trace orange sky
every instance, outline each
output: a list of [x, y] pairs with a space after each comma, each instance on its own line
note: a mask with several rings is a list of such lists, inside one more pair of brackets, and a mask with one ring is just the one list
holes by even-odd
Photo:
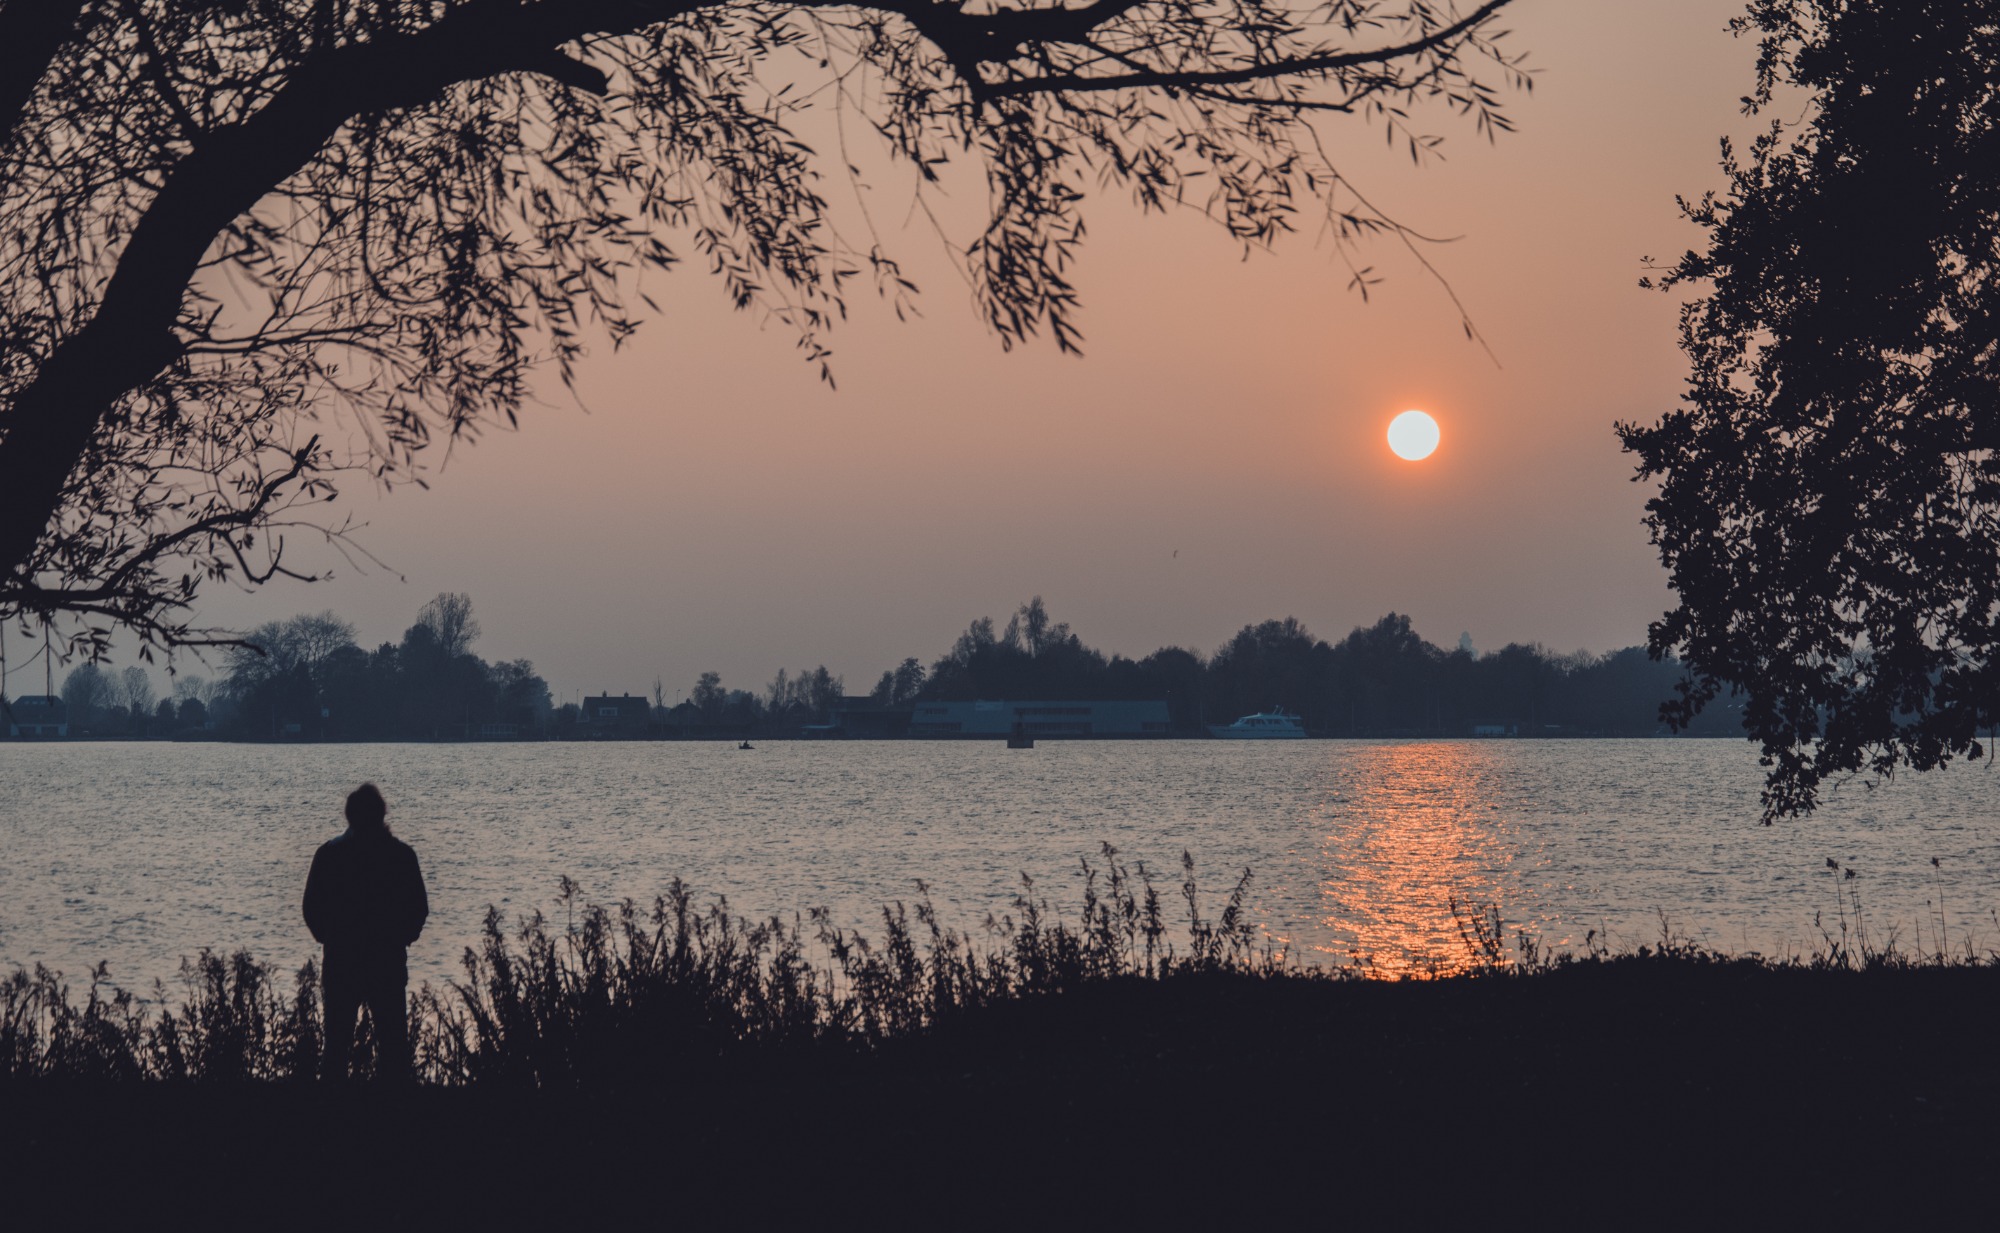
[[[204, 617], [239, 624], [329, 607], [359, 623], [364, 645], [395, 638], [436, 591], [471, 593], [489, 658], [532, 657], [558, 693], [640, 690], [662, 675], [670, 692], [712, 667], [733, 687], [757, 688], [779, 668], [826, 662], [857, 693], [904, 655], [933, 659], [974, 616], [1003, 614], [1034, 593], [1092, 645], [1136, 655], [1170, 643], [1211, 650], [1245, 622], [1293, 614], [1330, 639], [1393, 608], [1447, 647], [1465, 630], [1482, 650], [1520, 639], [1601, 651], [1638, 642], [1669, 596], [1638, 519], [1644, 498], [1610, 430], [1615, 419], [1656, 417], [1682, 380], [1671, 300], [1636, 288], [1641, 255], [1674, 256], [1695, 240], [1672, 200], [1717, 185], [1716, 137], [1746, 128], [1735, 101], [1748, 89], [1754, 46], [1723, 31], [1736, 0], [1522, 0], [1509, 23], [1540, 73], [1533, 95], [1510, 97], [1519, 132], [1491, 147], [1446, 113], [1428, 117], [1448, 161], [1418, 171], [1360, 122], [1326, 127], [1344, 171], [1389, 212], [1422, 231], [1464, 238], [1432, 252], [1500, 362], [1464, 340], [1446, 295], [1393, 244], [1360, 253], [1389, 278], [1364, 305], [1332, 250], [1306, 234], [1248, 261], [1212, 226], [1192, 217], [1141, 217], [1115, 195], [1090, 203], [1080, 286], [1087, 358], [1061, 357], [1050, 345], [1003, 353], [917, 226], [895, 234], [901, 210], [876, 207], [890, 244], [924, 285], [923, 320], [903, 325], [864, 292], [833, 342], [840, 389], [828, 391], [783, 331], [730, 311], [719, 283], [692, 267], [647, 288], [665, 310], [622, 355], [600, 346], [581, 384], [587, 414], [554, 382], [520, 429], [459, 450], [430, 490], [353, 498], [368, 546], [400, 572], [209, 596]], [[1394, 460], [1381, 438], [1389, 417], [1408, 406], [1429, 409], [1443, 425], [1443, 447], [1421, 465]]]

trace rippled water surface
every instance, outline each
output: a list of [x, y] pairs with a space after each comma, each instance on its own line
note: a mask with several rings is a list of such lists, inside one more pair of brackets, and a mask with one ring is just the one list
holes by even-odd
[[1183, 848], [1195, 857], [1211, 905], [1248, 865], [1256, 920], [1301, 956], [1336, 963], [1359, 957], [1385, 970], [1459, 961], [1465, 952], [1446, 902], [1490, 903], [1552, 945], [1580, 946], [1592, 928], [1627, 946], [1656, 939], [1663, 912], [1679, 931], [1725, 949], [1782, 953], [1812, 945], [1816, 912], [1838, 934], [1833, 859], [1848, 867], [1872, 936], [1930, 945], [1942, 921], [1953, 945], [2000, 946], [2000, 830], [1995, 824], [1996, 779], [1977, 768], [1841, 788], [1810, 821], [1758, 827], [1755, 753], [1731, 741], [1045, 743], [1029, 752], [989, 743], [772, 743], [746, 753], [724, 744], [257, 746], [198, 744], [0, 744], [0, 966], [46, 963], [77, 977], [102, 959], [128, 988], [174, 977], [182, 955], [241, 947], [288, 966], [312, 954], [297, 903], [314, 846], [338, 833], [341, 798], [363, 778], [383, 786], [395, 830], [420, 852], [434, 913], [410, 960], [415, 980], [451, 978], [489, 903], [513, 913], [550, 905], [559, 875], [573, 876], [590, 897], [648, 899], [674, 875], [752, 915], [828, 906], [839, 922], [866, 927], [886, 900], [908, 899], [923, 878], [947, 922], [971, 928], [1007, 909], [1025, 871], [1058, 908], [1074, 913], [1079, 861], [1105, 843], [1174, 881]]

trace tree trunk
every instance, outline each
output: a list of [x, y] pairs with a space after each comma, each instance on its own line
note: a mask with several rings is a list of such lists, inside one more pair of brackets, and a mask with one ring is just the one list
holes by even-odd
[[[203, 136], [195, 150], [181, 160], [133, 230], [91, 321], [60, 344], [6, 410], [0, 448], [0, 575], [20, 575], [60, 506], [62, 491], [116, 400], [158, 375], [179, 351], [173, 331], [188, 286], [208, 248], [226, 227], [301, 168], [356, 115], [417, 106], [457, 83], [512, 71], [540, 72], [580, 88], [602, 91], [603, 75], [555, 50], [620, 10], [631, 23], [636, 5], [607, 3], [465, 8], [418, 34], [343, 47], [301, 67], [279, 94], [249, 119]], [[663, 6], [654, 20], [680, 6]]]

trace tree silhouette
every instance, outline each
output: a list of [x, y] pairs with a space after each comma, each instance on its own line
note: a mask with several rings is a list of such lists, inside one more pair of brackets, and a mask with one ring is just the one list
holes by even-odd
[[295, 668], [304, 668], [309, 675], [317, 675], [329, 658], [341, 649], [354, 646], [356, 627], [329, 610], [264, 624], [246, 635], [247, 646], [232, 648], [227, 659], [231, 677], [239, 689], [247, 682], [290, 673]]
[[1735, 28], [1763, 40], [1751, 114], [1778, 106], [1779, 116], [1743, 157], [1724, 143], [1728, 188], [1683, 206], [1707, 237], [1660, 280], [1667, 289], [1702, 289], [1682, 313], [1681, 343], [1693, 369], [1683, 404], [1653, 425], [1619, 425], [1642, 477], [1661, 481], [1646, 520], [1680, 602], [1650, 630], [1650, 650], [1683, 657], [1689, 676], [1664, 715], [1681, 725], [1731, 684], [1743, 690], [1743, 719], [1771, 767], [1764, 796], [1766, 820], [1811, 809], [1827, 777], [1983, 756], [1979, 727], [1993, 723], [2000, 692], [2000, 404], [1996, 404], [2000, 244], [2000, 3], [1933, 0], [1877, 5], [1814, 0], [1760, 0]]
[[124, 668], [119, 681], [119, 700], [128, 710], [136, 723], [143, 724], [145, 717], [155, 709], [156, 696], [149, 675], [143, 667], [133, 665]]
[[418, 622], [429, 628], [441, 651], [447, 658], [465, 655], [482, 632], [478, 623], [472, 616], [472, 601], [466, 593], [441, 593], [419, 610]]
[[879, 243], [845, 243], [824, 194], [829, 179], [861, 180], [847, 153], [822, 159], [803, 138], [808, 111], [834, 117], [842, 145], [871, 133], [916, 183], [897, 213], [930, 208], [954, 162], [985, 178], [985, 219], [946, 246], [1004, 346], [1044, 333], [1067, 350], [1079, 342], [1069, 265], [1082, 236], [1086, 189], [1113, 186], [1149, 209], [1198, 208], [1245, 246], [1266, 244], [1314, 207], [1341, 245], [1376, 231], [1412, 237], [1354, 193], [1323, 152], [1315, 119], [1365, 118], [1421, 159], [1436, 140], [1409, 125], [1425, 102], [1459, 110], [1487, 135], [1508, 126], [1482, 64], [1503, 83], [1527, 81], [1490, 26], [1507, 0], [1333, 0], [1297, 10], [1270, 0], [1103, 0], [1078, 8], [886, 0], [773, 4], [733, 0], [8, 0], [0, 5], [0, 443], [0, 619], [63, 623], [72, 648], [100, 654], [116, 624], [166, 647], [227, 637], [187, 623], [201, 586], [315, 572], [286, 547], [303, 533], [356, 549], [322, 510], [345, 475], [422, 483], [424, 447], [515, 420], [538, 361], [570, 380], [590, 329], [622, 342], [635, 328], [642, 272], [672, 268], [690, 251], [719, 278], [731, 303], [779, 322], [818, 363], [855, 277], [865, 276], [902, 311], [914, 289]]
[[61, 694], [73, 730], [80, 731], [97, 723], [104, 713], [117, 704], [117, 690], [109, 674], [94, 663], [84, 663], [71, 670], [63, 682]]
[[700, 711], [706, 721], [715, 722], [720, 716], [728, 695], [722, 687], [719, 672], [708, 671], [700, 674], [689, 699]]
[[925, 684], [927, 673], [920, 660], [914, 657], [906, 657], [893, 673], [890, 701], [898, 706], [915, 699]]

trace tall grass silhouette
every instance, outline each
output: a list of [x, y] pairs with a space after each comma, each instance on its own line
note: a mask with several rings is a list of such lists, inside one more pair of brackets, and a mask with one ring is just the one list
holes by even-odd
[[[1127, 867], [1107, 844], [1101, 867], [1084, 860], [1081, 913], [1074, 921], [1058, 916], [1026, 876], [1009, 914], [987, 920], [979, 940], [944, 926], [922, 883], [915, 903], [885, 906], [877, 936], [838, 926], [822, 908], [798, 918], [741, 919], [722, 898], [704, 907], [678, 878], [646, 908], [629, 899], [611, 907], [583, 902], [573, 880], [560, 880], [556, 921], [538, 910], [512, 927], [490, 907], [479, 940], [463, 954], [464, 977], [441, 991], [425, 985], [409, 1001], [411, 1037], [418, 1076], [431, 1083], [556, 1085], [631, 1081], [740, 1051], [865, 1050], [993, 1005], [1124, 979], [1162, 980], [1216, 970], [1320, 978], [1323, 973], [1290, 970], [1245, 914], [1250, 872], [1245, 869], [1213, 919], [1204, 915], [1192, 858], [1182, 854], [1182, 936], [1169, 940], [1161, 894], [1142, 863]], [[179, 998], [157, 985], [151, 1010], [96, 969], [80, 1003], [65, 978], [43, 966], [15, 972], [0, 988], [0, 1075], [116, 1079], [301, 1081], [314, 1076], [323, 1039], [316, 965], [298, 968], [287, 994], [277, 974], [244, 951], [225, 957], [206, 951], [183, 965]], [[369, 1055], [366, 1025], [356, 1054]]]
[[[679, 878], [650, 903], [587, 904], [572, 880], [561, 880], [554, 919], [538, 910], [512, 925], [490, 907], [480, 937], [463, 953], [463, 978], [440, 990], [424, 985], [409, 1000], [410, 1034], [418, 1079], [443, 1086], [596, 1087], [664, 1080], [730, 1060], [855, 1056], [1011, 1005], [1120, 984], [1214, 980], [1216, 998], [1231, 980], [1337, 982], [1364, 977], [1363, 966], [1297, 965], [1256, 927], [1245, 908], [1252, 875], [1246, 868], [1213, 915], [1205, 914], [1192, 858], [1183, 853], [1173, 928], [1165, 898], [1144, 864], [1127, 865], [1105, 844], [1101, 864], [1083, 860], [1080, 912], [1063, 917], [1026, 876], [1009, 912], [986, 920], [978, 938], [944, 926], [922, 882], [914, 902], [887, 905], [874, 936], [838, 926], [825, 910], [752, 922], [732, 913], [724, 898], [703, 907]], [[293, 1083], [314, 1078], [323, 1041], [317, 967], [307, 962], [288, 982], [247, 953], [204, 953], [182, 965], [178, 995], [158, 984], [147, 1003], [111, 985], [101, 965], [80, 994], [47, 967], [16, 971], [0, 985], [0, 1078]], [[1781, 958], [1728, 955], [1676, 934], [1664, 921], [1658, 944], [1616, 953], [1589, 939], [1583, 954], [1546, 949], [1531, 933], [1507, 927], [1496, 906], [1454, 904], [1467, 963], [1418, 976], [1470, 980], [1535, 978], [1579, 967], [1650, 965], [1853, 971], [1933, 966], [1993, 966], [1992, 954], [1908, 954], [1843, 932], [1809, 953]], [[372, 1057], [365, 1020], [356, 1057]]]

